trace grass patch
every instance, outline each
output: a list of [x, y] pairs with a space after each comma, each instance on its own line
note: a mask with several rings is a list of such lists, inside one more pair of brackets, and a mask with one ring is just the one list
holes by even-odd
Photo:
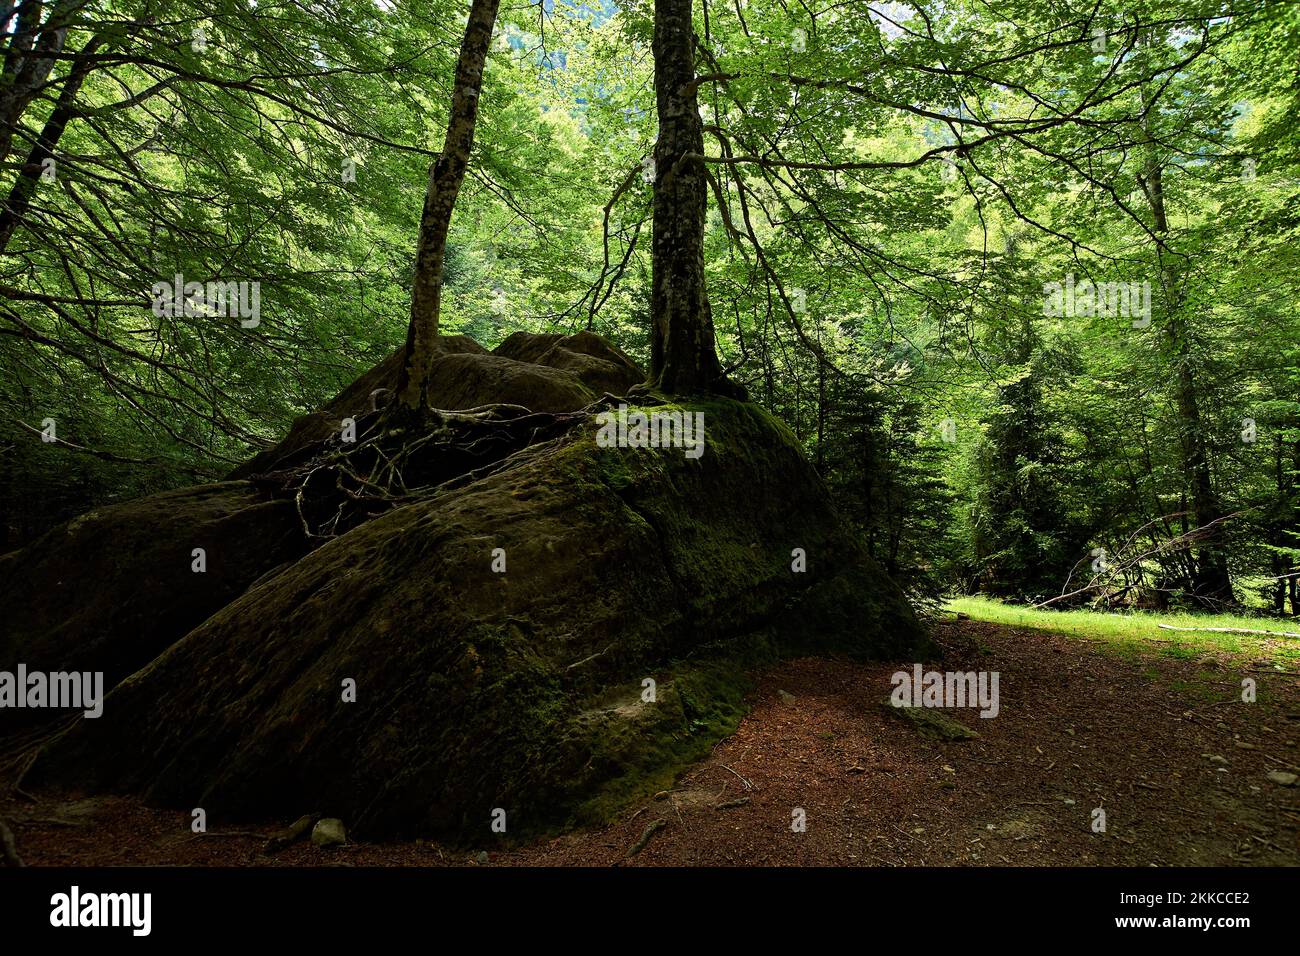
[[1127, 653], [1155, 652], [1170, 656], [1186, 658], [1202, 654], [1223, 654], [1253, 660], [1268, 659], [1290, 671], [1300, 665], [1300, 638], [1256, 635], [1161, 630], [1160, 623], [1176, 627], [1215, 627], [1300, 632], [1300, 622], [1266, 619], [1239, 615], [1136, 611], [1121, 613], [1110, 613], [1081, 610], [1034, 609], [977, 596], [956, 598], [945, 604], [946, 610], [967, 614], [974, 620], [1015, 627], [1043, 630], [1106, 642]]

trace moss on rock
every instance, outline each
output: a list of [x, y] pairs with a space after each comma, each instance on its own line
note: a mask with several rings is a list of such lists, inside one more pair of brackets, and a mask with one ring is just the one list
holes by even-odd
[[[487, 838], [492, 809], [505, 808], [512, 837], [605, 818], [629, 800], [668, 785], [676, 771], [733, 729], [744, 708], [745, 668], [777, 655], [823, 648], [859, 656], [916, 657], [926, 638], [901, 592], [872, 562], [833, 512], [825, 489], [786, 428], [754, 406], [720, 399], [676, 406], [705, 413], [707, 449], [694, 461], [675, 448], [599, 448], [593, 417], [561, 437], [518, 452], [501, 471], [379, 517], [324, 545], [218, 612], [113, 691], [99, 720], [82, 720], [44, 751], [32, 773], [36, 781], [82, 789], [138, 792], [165, 805], [206, 807], [212, 819], [291, 817], [310, 809], [341, 818], [357, 834]], [[657, 680], [655, 703], [640, 699], [645, 677]], [[807, 571], [791, 570], [795, 547], [807, 553]], [[356, 681], [356, 702], [342, 699], [346, 680]], [[505, 574], [492, 570], [497, 547], [505, 553]]]
[[[148, 663], [176, 640], [272, 571], [299, 558], [308, 548], [291, 501], [269, 501], [246, 482], [226, 482], [161, 493], [134, 501], [102, 507], [55, 528], [24, 549], [0, 557], [0, 603], [7, 619], [0, 631], [0, 670], [13, 671], [18, 662], [38, 671], [103, 671], [108, 687]], [[36, 709], [1, 712], [0, 732], [50, 713]], [[204, 571], [194, 571], [195, 548], [204, 549]]]

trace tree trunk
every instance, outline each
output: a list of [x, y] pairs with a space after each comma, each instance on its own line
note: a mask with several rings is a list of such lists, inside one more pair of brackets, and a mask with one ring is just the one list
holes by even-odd
[[[1177, 355], [1180, 365], [1177, 376], [1176, 394], [1185, 477], [1191, 486], [1191, 504], [1197, 528], [1205, 528], [1223, 516], [1213, 488], [1198, 399], [1192, 374], [1187, 364], [1188, 356], [1181, 349]], [[1235, 603], [1225, 553], [1220, 541], [1221, 530], [1216, 527], [1207, 533], [1211, 536], [1196, 549], [1197, 557], [1193, 587], [1195, 597], [1213, 607], [1220, 602]]]
[[819, 355], [818, 366], [818, 400], [817, 433], [816, 469], [819, 475], [826, 477], [825, 462], [826, 399], [825, 363], [821, 361]]
[[715, 337], [706, 287], [703, 252], [708, 184], [703, 161], [682, 159], [683, 155], [703, 153], [703, 133], [695, 86], [692, 0], [655, 0], [653, 49], [659, 133], [655, 151], [655, 187], [653, 208], [652, 383], [665, 392], [681, 394], [706, 391], [734, 394], [737, 390], [724, 377], [715, 349]]
[[[1207, 528], [1223, 516], [1213, 485], [1197, 388], [1191, 364], [1192, 358], [1188, 335], [1179, 312], [1178, 279], [1167, 269], [1163, 279], [1166, 293], [1167, 313], [1166, 331], [1177, 367], [1174, 384], [1184, 481], [1189, 493], [1195, 528]], [[1195, 600], [1212, 608], [1235, 601], [1220, 529], [1216, 527], [1208, 531], [1208, 539], [1194, 547], [1192, 587]], [[1159, 252], [1168, 252], [1164, 241], [1168, 228], [1164, 199], [1162, 170], [1154, 155], [1145, 166], [1142, 183], [1152, 211]]]
[[6, 37], [9, 42], [4, 54], [3, 72], [0, 76], [0, 163], [8, 158], [23, 113], [45, 85], [63, 48], [68, 25], [86, 0], [58, 0], [43, 23], [44, 5], [37, 0], [28, 0], [20, 9], [14, 24], [14, 32]]
[[[1277, 435], [1274, 442], [1276, 510], [1268, 526], [1268, 544], [1279, 550], [1285, 545], [1289, 491], [1284, 464], [1282, 435]], [[1287, 575], [1289, 564], [1281, 551], [1275, 549], [1270, 556], [1270, 569], [1274, 577], [1272, 600], [1274, 612], [1280, 616], [1285, 614], [1288, 583]]]
[[[1289, 497], [1290, 545], [1300, 538], [1300, 504], [1297, 504], [1296, 496], [1295, 477], [1288, 477]], [[1292, 616], [1300, 616], [1300, 579], [1292, 576], [1289, 580], [1289, 597]], [[1292, 444], [1292, 475], [1300, 475], [1300, 439]], [[1300, 563], [1293, 559], [1289, 564], [1290, 572], [1300, 572]]]
[[55, 108], [48, 118], [36, 142], [31, 149], [0, 211], [0, 255], [4, 255], [13, 234], [27, 212], [40, 182], [45, 160], [52, 157], [75, 108], [76, 98], [85, 79], [94, 67], [87, 57], [101, 46], [101, 37], [95, 37], [77, 55], [71, 71], [62, 88]]
[[484, 67], [500, 0], [473, 0], [457, 63], [450, 116], [443, 149], [429, 170], [417, 244], [410, 316], [404, 362], [397, 389], [397, 399], [406, 410], [422, 411], [427, 404], [428, 380], [438, 328], [443, 267], [449, 227], [455, 201], [464, 180], [473, 143]]

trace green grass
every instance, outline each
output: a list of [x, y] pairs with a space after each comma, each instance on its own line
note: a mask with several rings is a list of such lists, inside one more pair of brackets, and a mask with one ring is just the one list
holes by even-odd
[[1221, 614], [1164, 613], [1141, 611], [1109, 613], [1080, 610], [1059, 611], [1006, 604], [986, 597], [961, 597], [946, 603], [947, 610], [968, 614], [973, 620], [1015, 627], [1045, 630], [1110, 643], [1130, 653], [1153, 652], [1180, 657], [1190, 657], [1211, 653], [1255, 660], [1269, 659], [1289, 670], [1300, 664], [1300, 638], [1162, 630], [1157, 625], [1165, 624], [1177, 627], [1215, 627], [1300, 632], [1300, 622]]

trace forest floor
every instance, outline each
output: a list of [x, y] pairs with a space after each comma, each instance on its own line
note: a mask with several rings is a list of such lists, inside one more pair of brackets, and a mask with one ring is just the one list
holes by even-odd
[[[980, 865], [1300, 865], [1300, 787], [1284, 782], [1300, 769], [1300, 677], [1294, 665], [1296, 639], [1240, 638], [1208, 651], [1205, 637], [1154, 631], [1146, 640], [1125, 642], [961, 619], [935, 627], [945, 669], [999, 672], [1000, 714], [981, 720], [976, 710], [948, 711], [980, 735], [971, 741], [933, 742], [883, 706], [899, 666], [807, 658], [789, 661], [757, 675], [751, 711], [707, 759], [685, 770], [672, 790], [633, 807], [616, 824], [515, 847], [487, 843], [469, 853], [428, 842], [356, 844], [330, 851], [301, 842], [271, 857], [260, 849], [279, 824], [191, 834], [188, 813], [151, 809], [124, 798], [4, 799], [0, 811], [17, 835], [18, 850], [29, 865], [590, 865], [820, 865], [853, 866]], [[1258, 701], [1242, 702], [1242, 680], [1256, 680]], [[1095, 810], [1105, 810], [1105, 832], [1094, 832]], [[651, 826], [654, 830], [639, 853], [627, 854]], [[807, 822], [802, 833], [791, 827], [798, 808]]]

